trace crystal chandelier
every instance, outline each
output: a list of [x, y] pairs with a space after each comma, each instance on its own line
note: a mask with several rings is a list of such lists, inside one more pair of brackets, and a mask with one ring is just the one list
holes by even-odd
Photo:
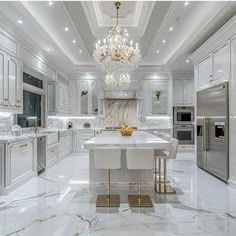
[[134, 47], [132, 39], [128, 46], [128, 33], [127, 29], [118, 25], [119, 10], [121, 3], [119, 2], [115, 2], [117, 13], [117, 22], [116, 26], [109, 28], [106, 38], [105, 37], [102, 44], [100, 40], [96, 43], [96, 48], [93, 53], [93, 56], [99, 70], [103, 71], [109, 74], [116, 72], [117, 73], [130, 73], [134, 71], [138, 67], [141, 57], [140, 51], [137, 42]]
[[131, 83], [130, 76], [130, 75], [126, 73], [122, 73], [117, 75], [112, 74], [108, 74], [105, 79], [106, 84], [110, 85], [111, 86], [118, 87], [116, 86], [121, 87], [126, 86], [130, 84]]

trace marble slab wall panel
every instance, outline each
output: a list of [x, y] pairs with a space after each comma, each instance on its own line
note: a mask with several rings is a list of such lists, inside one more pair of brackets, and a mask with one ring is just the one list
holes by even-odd
[[134, 127], [140, 126], [141, 122], [137, 116], [137, 101], [135, 100], [116, 100], [110, 99], [112, 100], [105, 100], [105, 117], [103, 122], [105, 127], [119, 127], [124, 124], [131, 126], [136, 126]]
[[4, 112], [0, 112], [0, 132], [9, 132], [11, 129], [13, 125], [13, 114], [11, 113]]

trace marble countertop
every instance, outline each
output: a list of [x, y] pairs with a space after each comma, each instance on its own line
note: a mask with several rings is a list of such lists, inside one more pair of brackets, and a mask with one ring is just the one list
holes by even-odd
[[87, 149], [92, 149], [95, 147], [101, 146], [112, 145], [119, 146], [123, 148], [130, 147], [148, 147], [159, 148], [163, 149], [168, 147], [169, 143], [169, 142], [161, 138], [148, 133], [144, 131], [134, 131], [132, 135], [130, 136], [122, 136], [119, 132], [115, 131], [108, 131], [102, 133], [91, 139], [86, 142], [85, 141], [84, 147]]
[[34, 134], [22, 134], [24, 135], [16, 136], [12, 135], [8, 135], [0, 136], [0, 143], [6, 143], [17, 142], [25, 140], [32, 139], [36, 138], [36, 135]]

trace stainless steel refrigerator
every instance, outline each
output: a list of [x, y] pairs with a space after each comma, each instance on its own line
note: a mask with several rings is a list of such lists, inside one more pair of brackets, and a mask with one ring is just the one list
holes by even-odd
[[229, 142], [228, 138], [229, 122], [228, 99], [228, 83], [223, 83], [223, 84], [215, 86], [197, 93], [197, 166], [203, 169], [226, 182], [227, 182], [229, 173]]

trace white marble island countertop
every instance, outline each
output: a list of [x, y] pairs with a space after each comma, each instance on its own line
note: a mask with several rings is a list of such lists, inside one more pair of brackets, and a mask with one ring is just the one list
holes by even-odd
[[105, 131], [107, 132], [103, 132], [95, 137], [85, 142], [84, 147], [87, 149], [93, 149], [94, 147], [114, 145], [116, 146], [120, 146], [121, 148], [132, 147], [150, 147], [163, 149], [168, 147], [169, 143], [169, 142], [159, 137], [153, 135], [144, 131], [134, 131], [132, 135], [130, 136], [123, 136], [117, 131]]

